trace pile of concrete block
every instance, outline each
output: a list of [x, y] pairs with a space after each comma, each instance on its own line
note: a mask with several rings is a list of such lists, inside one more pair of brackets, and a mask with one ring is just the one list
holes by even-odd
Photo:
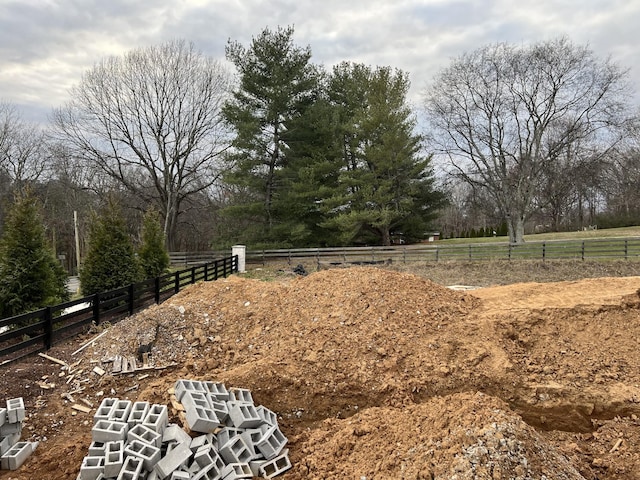
[[174, 389], [176, 398], [184, 408], [185, 426], [190, 433], [178, 425], [168, 423], [168, 406], [110, 398], [104, 399], [94, 415], [94, 425], [92, 429], [92, 443], [80, 469], [78, 480], [191, 480], [233, 480], [259, 477], [270, 479], [291, 468], [286, 445], [287, 439], [279, 429], [276, 414], [263, 406], [255, 406], [249, 389], [228, 389], [221, 383], [178, 380]]
[[37, 447], [38, 442], [20, 442], [22, 431], [22, 422], [25, 417], [25, 411], [24, 402], [22, 397], [6, 400], [6, 408], [0, 408], [0, 468], [6, 470], [17, 470]]

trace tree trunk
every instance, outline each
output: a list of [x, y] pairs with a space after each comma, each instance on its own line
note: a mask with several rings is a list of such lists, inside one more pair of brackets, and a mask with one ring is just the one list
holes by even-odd
[[524, 215], [515, 213], [507, 216], [507, 221], [509, 240], [510, 244], [520, 244], [524, 243]]
[[390, 232], [389, 228], [383, 228], [380, 230], [382, 242], [383, 247], [384, 246], [389, 246], [391, 245], [391, 241]]

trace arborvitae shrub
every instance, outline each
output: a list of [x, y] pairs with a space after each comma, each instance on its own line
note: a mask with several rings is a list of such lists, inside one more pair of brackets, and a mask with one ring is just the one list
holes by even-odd
[[6, 218], [3, 237], [0, 241], [0, 317], [8, 317], [35, 310], [48, 305], [55, 305], [70, 299], [66, 286], [67, 275], [47, 241], [39, 201], [28, 191], [16, 196], [14, 204]]
[[89, 241], [88, 250], [81, 267], [80, 274], [81, 289], [84, 295], [90, 295], [116, 289], [141, 280], [140, 268], [135, 253], [132, 241], [127, 229], [121, 210], [113, 200], [109, 200], [103, 209], [98, 213], [93, 213], [89, 226]]
[[158, 213], [153, 210], [146, 212], [143, 219], [142, 234], [142, 242], [138, 254], [139, 262], [145, 278], [153, 278], [165, 273], [169, 266], [170, 261], [168, 253], [165, 246], [164, 236], [160, 222]]

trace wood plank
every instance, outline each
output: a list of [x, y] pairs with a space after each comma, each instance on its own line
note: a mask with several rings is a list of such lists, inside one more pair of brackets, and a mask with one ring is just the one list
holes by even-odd
[[75, 404], [71, 406], [72, 409], [83, 412], [84, 413], [90, 413], [92, 409], [87, 406], [81, 405], [79, 404]]
[[42, 353], [37, 354], [41, 357], [60, 365], [67, 367], [68, 367], [68, 364], [64, 361], [48, 355], [43, 353]]

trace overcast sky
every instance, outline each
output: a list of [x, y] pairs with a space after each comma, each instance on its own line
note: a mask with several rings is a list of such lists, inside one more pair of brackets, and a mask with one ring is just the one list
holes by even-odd
[[601, 59], [610, 56], [623, 67], [628, 68], [636, 90], [640, 93], [640, 51], [637, 31], [640, 26], [640, 0], [294, 0], [0, 0], [0, 100], [16, 104], [26, 119], [44, 123], [52, 108], [63, 105], [68, 99], [68, 88], [80, 81], [81, 75], [103, 57], [122, 54], [130, 49], [152, 45], [179, 38], [193, 41], [198, 49], [211, 56], [222, 59], [228, 38], [246, 45], [266, 27], [295, 26], [295, 44], [311, 47], [314, 62], [330, 67], [341, 61], [361, 62], [371, 65], [389, 65], [409, 72], [412, 84], [411, 101], [420, 101], [420, 93], [437, 72], [462, 53], [494, 42], [530, 43], [565, 35], [577, 44], [588, 44]]

